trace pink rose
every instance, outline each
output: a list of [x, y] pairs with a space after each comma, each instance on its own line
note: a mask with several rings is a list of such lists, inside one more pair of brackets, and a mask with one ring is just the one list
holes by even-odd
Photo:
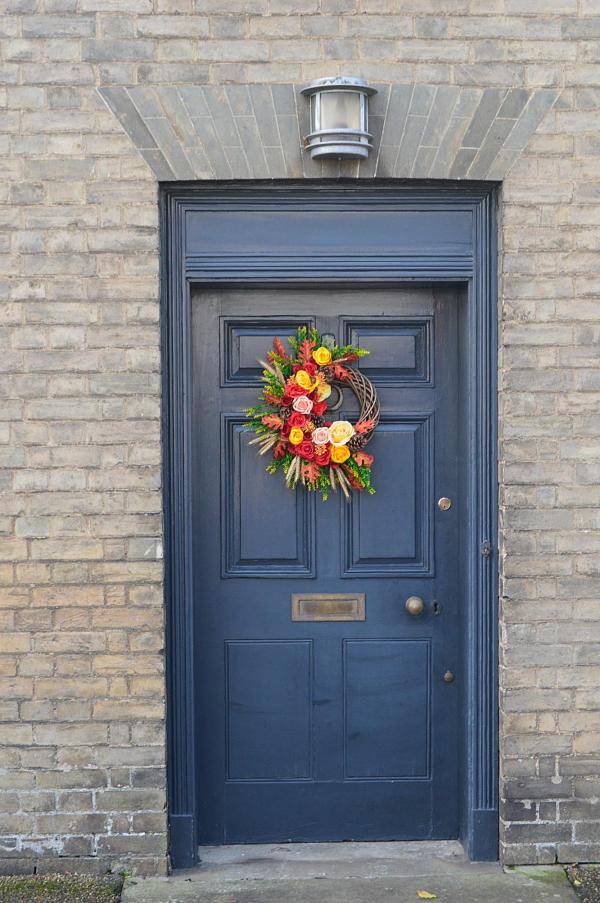
[[310, 414], [313, 406], [313, 402], [305, 395], [300, 396], [295, 398], [293, 403], [293, 407], [296, 412], [306, 415]]
[[313, 431], [312, 436], [313, 441], [315, 445], [325, 445], [329, 443], [329, 430], [325, 427], [319, 427]]

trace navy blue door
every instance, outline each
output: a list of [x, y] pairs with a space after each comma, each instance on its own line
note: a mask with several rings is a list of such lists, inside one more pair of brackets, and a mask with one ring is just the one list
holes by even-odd
[[[199, 744], [197, 761], [201, 843], [452, 838], [458, 833], [458, 749], [462, 733], [459, 701], [465, 674], [461, 663], [459, 546], [461, 531], [458, 461], [460, 437], [458, 362], [458, 298], [454, 290], [430, 287], [354, 289], [306, 287], [202, 291], [193, 297], [193, 501], [193, 540], [195, 627], [195, 672]], [[342, 344], [358, 343], [372, 352], [359, 364], [378, 388], [382, 406], [381, 422], [372, 441], [374, 496], [355, 496], [351, 504], [334, 495], [326, 504], [301, 489], [288, 491], [280, 474], [269, 476], [244, 430], [243, 408], [253, 404], [261, 385], [257, 357], [263, 357], [275, 338], [293, 334], [300, 323], [310, 323]], [[365, 595], [365, 621], [292, 621], [291, 596], [296, 593]], [[420, 596], [425, 606], [422, 616], [410, 616], [404, 605], [409, 596]], [[341, 417], [356, 419], [355, 400], [346, 397]], [[448, 511], [437, 506], [440, 496], [452, 500]]]

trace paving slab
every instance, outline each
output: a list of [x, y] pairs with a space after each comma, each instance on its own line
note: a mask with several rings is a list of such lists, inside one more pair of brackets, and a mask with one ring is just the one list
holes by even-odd
[[[422, 843], [261, 844], [201, 848], [201, 866], [190, 870], [180, 871], [168, 878], [144, 879], [128, 878], [125, 885], [121, 903], [414, 903], [420, 899], [434, 899], [441, 903], [575, 903], [576, 898], [561, 867], [535, 867], [504, 870], [496, 863], [472, 863], [467, 859], [461, 846], [456, 842]], [[430, 898], [419, 896], [420, 890], [436, 896]]]

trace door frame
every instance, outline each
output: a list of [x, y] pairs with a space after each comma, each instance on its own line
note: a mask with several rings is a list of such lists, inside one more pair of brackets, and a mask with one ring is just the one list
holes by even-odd
[[320, 210], [349, 206], [367, 211], [385, 204], [399, 211], [469, 211], [473, 227], [469, 252], [430, 247], [386, 256], [366, 254], [352, 260], [344, 259], [342, 272], [356, 283], [384, 285], [424, 282], [457, 283], [467, 288], [467, 391], [470, 512], [467, 521], [466, 598], [466, 673], [460, 838], [471, 860], [497, 860], [498, 856], [499, 809], [498, 790], [498, 582], [497, 373], [497, 185], [489, 183], [366, 181], [337, 182], [317, 181], [179, 183], [160, 185], [162, 410], [167, 696], [167, 774], [169, 849], [173, 867], [188, 868], [197, 862], [197, 825], [201, 815], [197, 798], [193, 656], [194, 650], [191, 537], [190, 420], [191, 302], [192, 286], [279, 286], [342, 281], [339, 258], [319, 257], [318, 262], [262, 255], [209, 257], [186, 252], [186, 214], [195, 209], [230, 209], [234, 206], [259, 213], [317, 201]]

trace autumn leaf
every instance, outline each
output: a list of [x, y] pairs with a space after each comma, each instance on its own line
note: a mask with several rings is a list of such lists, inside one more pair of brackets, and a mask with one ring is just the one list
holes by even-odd
[[277, 406], [281, 406], [281, 398], [272, 394], [268, 392], [263, 392], [263, 396], [266, 402]]
[[359, 434], [363, 434], [371, 431], [375, 426], [375, 420], [366, 420], [364, 421], [359, 421], [355, 426], [355, 432]]
[[335, 379], [340, 380], [344, 380], [348, 378], [350, 374], [348, 369], [344, 367], [340, 364], [334, 361], [333, 366], [333, 370]]
[[262, 421], [263, 424], [274, 429], [279, 429], [283, 426], [283, 422], [281, 418], [275, 414], [270, 414], [263, 416]]
[[417, 893], [417, 897], [421, 899], [426, 899], [428, 900], [437, 899], [437, 894], [431, 893], [426, 890], [418, 890]]
[[280, 357], [285, 359], [286, 355], [285, 348], [282, 342], [279, 338], [275, 338], [273, 342], [274, 352]]
[[312, 484], [314, 484], [318, 478], [320, 474], [320, 467], [314, 462], [307, 462], [302, 464], [301, 471], [301, 476], [306, 479]]
[[354, 458], [358, 466], [362, 466], [371, 467], [374, 460], [374, 456], [367, 453], [361, 450], [354, 453]]
[[311, 360], [312, 354], [316, 343], [306, 338], [300, 344], [298, 350], [299, 355], [301, 359], [302, 363], [306, 363]]
[[279, 440], [273, 449], [273, 454], [275, 459], [279, 459], [284, 457], [286, 453], [287, 442], [284, 440]]

